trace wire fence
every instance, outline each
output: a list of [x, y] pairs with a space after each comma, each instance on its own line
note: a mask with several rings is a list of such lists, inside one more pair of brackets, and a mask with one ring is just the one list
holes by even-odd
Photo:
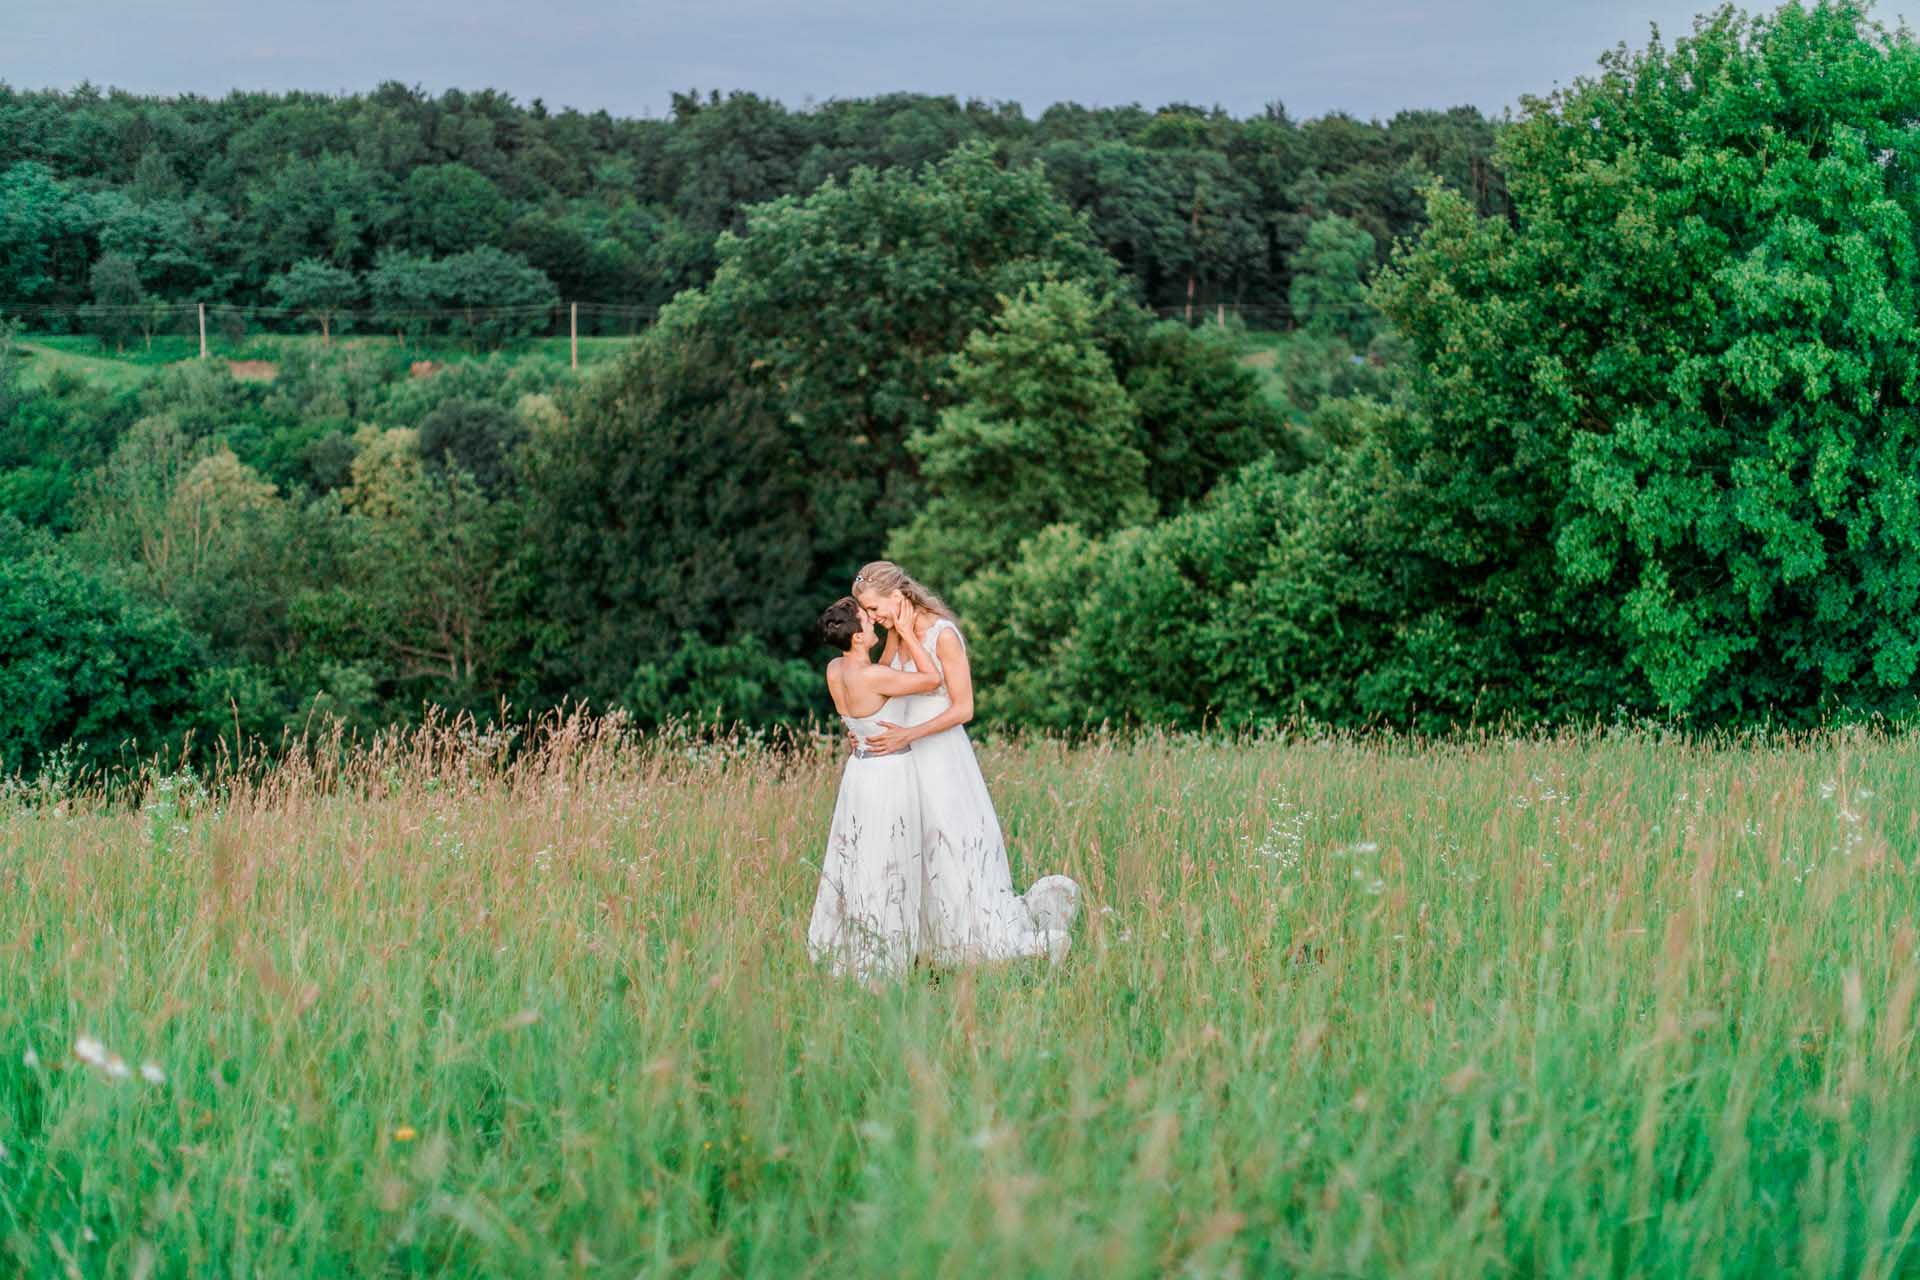
[[[29, 333], [59, 335], [92, 334], [115, 346], [152, 345], [156, 339], [191, 339], [205, 350], [233, 350], [260, 336], [392, 337], [413, 342], [447, 339], [494, 347], [525, 339], [635, 337], [656, 321], [662, 308], [651, 304], [580, 302], [502, 306], [368, 307], [312, 308], [155, 300], [129, 304], [0, 304], [0, 323], [13, 322]], [[1306, 316], [1286, 304], [1212, 301], [1150, 307], [1155, 315], [1193, 325], [1271, 331], [1292, 331]], [[1313, 307], [1313, 317], [1378, 315], [1369, 305], [1358, 303]]]
[[205, 337], [209, 346], [236, 347], [257, 336], [389, 336], [415, 340], [431, 338], [473, 339], [492, 344], [524, 338], [634, 337], [657, 320], [661, 307], [653, 305], [591, 302], [502, 306], [304, 308], [155, 300], [121, 305], [76, 304], [54, 305], [0, 303], [0, 322], [12, 321], [32, 334], [98, 334], [119, 344], [160, 338]]

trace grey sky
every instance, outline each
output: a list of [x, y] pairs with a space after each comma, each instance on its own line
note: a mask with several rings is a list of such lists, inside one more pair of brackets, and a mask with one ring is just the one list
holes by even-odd
[[812, 101], [904, 90], [1017, 101], [1033, 116], [1056, 99], [1090, 104], [1196, 102], [1247, 115], [1278, 99], [1298, 118], [1342, 109], [1364, 117], [1470, 102], [1492, 113], [1593, 69], [1600, 52], [1622, 41], [1643, 45], [1652, 22], [1669, 36], [1683, 33], [1712, 0], [976, 0], [547, 0], [0, 0], [0, 79], [18, 88], [70, 87], [85, 80], [141, 92], [222, 94], [230, 89], [364, 90], [388, 79], [439, 89], [495, 87], [522, 99], [631, 115], [664, 114], [674, 89], [748, 89], [798, 107]]

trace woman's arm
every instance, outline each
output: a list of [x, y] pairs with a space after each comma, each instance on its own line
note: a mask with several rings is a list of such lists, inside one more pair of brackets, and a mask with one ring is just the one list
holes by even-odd
[[904, 671], [875, 665], [866, 672], [864, 681], [867, 688], [887, 697], [928, 693], [939, 687], [941, 678], [938, 672], [930, 670]]
[[974, 704], [970, 670], [964, 645], [956, 631], [948, 629], [935, 644], [945, 672], [945, 682], [951, 702], [948, 709], [924, 722], [910, 727], [895, 726], [880, 721], [884, 731], [869, 740], [871, 747], [889, 751], [952, 727], [969, 723], [974, 715]]

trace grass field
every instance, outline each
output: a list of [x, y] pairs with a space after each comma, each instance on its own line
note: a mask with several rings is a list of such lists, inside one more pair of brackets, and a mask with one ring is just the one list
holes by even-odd
[[0, 824], [0, 1270], [39, 1275], [1427, 1275], [1896, 1275], [1920, 1270], [1920, 1084], [1914, 1041], [1920, 740], [1856, 735], [1715, 748], [1634, 735], [1428, 746], [1301, 740], [997, 744], [983, 753], [1023, 878], [1061, 869], [1083, 880], [1088, 908], [1063, 967], [925, 975], [878, 995], [809, 972], [802, 939], [837, 774], [828, 754], [637, 742], [575, 726], [506, 767], [473, 735], [430, 731], [325, 769], [296, 761], [248, 787], [161, 779], [136, 808], [16, 790]]
[[[138, 339], [122, 351], [112, 351], [91, 336], [23, 335], [19, 340], [23, 381], [30, 386], [42, 386], [55, 371], [65, 371], [117, 391], [139, 385], [161, 367], [198, 358], [198, 340], [174, 335], [156, 337], [150, 349]], [[483, 357], [489, 353], [458, 343], [401, 343], [392, 337], [352, 335], [335, 339], [335, 349], [370, 348], [382, 350], [404, 349], [414, 360], [444, 362]], [[237, 345], [212, 342], [210, 359], [274, 362], [290, 347], [321, 349], [321, 340], [312, 337], [259, 335]], [[504, 347], [503, 354], [515, 358], [532, 357], [565, 366], [572, 357], [568, 338], [533, 338]], [[627, 337], [582, 337], [579, 342], [582, 367], [616, 356], [633, 343]]]
[[[63, 370], [115, 390], [139, 385], [159, 367], [198, 358], [198, 339], [172, 335], [156, 336], [151, 348], [138, 339], [121, 352], [105, 349], [95, 337], [66, 335], [23, 335], [20, 341], [23, 377], [28, 385], [41, 386], [55, 370]], [[1286, 403], [1286, 387], [1277, 360], [1288, 334], [1249, 330], [1241, 339], [1245, 353], [1240, 362], [1255, 373], [1267, 395], [1281, 405]], [[314, 337], [258, 335], [238, 345], [215, 340], [210, 351], [212, 358], [272, 362], [289, 346], [318, 347], [320, 341]], [[506, 347], [509, 356], [534, 356], [560, 365], [571, 360], [568, 338], [535, 338]], [[579, 341], [582, 366], [614, 357], [631, 345], [632, 339], [623, 337], [584, 337]], [[469, 347], [455, 343], [424, 343], [406, 348], [418, 359], [440, 361], [471, 359], [477, 354]], [[402, 345], [392, 337], [355, 335], [337, 338], [336, 347], [358, 346], [391, 349]]]

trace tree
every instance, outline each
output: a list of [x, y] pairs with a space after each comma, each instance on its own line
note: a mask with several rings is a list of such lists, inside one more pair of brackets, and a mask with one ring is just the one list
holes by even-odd
[[1295, 469], [1307, 459], [1301, 441], [1250, 370], [1241, 365], [1239, 343], [1206, 328], [1197, 328], [1172, 320], [1149, 325], [1139, 321], [1121, 326], [1121, 336], [1109, 342], [1124, 388], [1138, 410], [1137, 448], [1147, 458], [1147, 486], [1162, 512], [1170, 514], [1203, 497], [1221, 479], [1244, 465], [1271, 454], [1278, 456], [1284, 469]]
[[1376, 264], [1375, 238], [1348, 218], [1330, 214], [1311, 223], [1303, 245], [1293, 258], [1289, 299], [1295, 323], [1318, 337], [1340, 337], [1355, 347], [1365, 348], [1377, 326], [1375, 310], [1368, 301], [1367, 282]]
[[[519, 580], [512, 569], [522, 513], [517, 504], [489, 501], [467, 474], [409, 468], [375, 483], [359, 463], [377, 464], [373, 454], [356, 459], [353, 496], [362, 519], [354, 526], [347, 553], [347, 598], [351, 600], [355, 643], [345, 654], [368, 653], [397, 681], [423, 689], [434, 700], [484, 711], [505, 689], [507, 658], [522, 644]], [[378, 501], [358, 504], [378, 492]]]
[[99, 767], [170, 744], [192, 711], [194, 678], [200, 661], [194, 641], [171, 612], [141, 603], [108, 579], [87, 573], [53, 550], [16, 557], [0, 557], [0, 772], [29, 774], [62, 748], [70, 748], [84, 765]]
[[1138, 414], [1096, 342], [1100, 305], [1078, 282], [1032, 285], [1007, 303], [988, 328], [973, 335], [951, 366], [959, 403], [946, 409], [933, 429], [909, 442], [933, 496], [910, 524], [890, 538], [890, 555], [910, 565], [933, 566], [955, 582], [1011, 558], [1021, 539], [1053, 524], [1069, 524], [1094, 535], [1149, 517], [1155, 509], [1146, 486], [1146, 460], [1136, 444]]
[[817, 529], [847, 521], [845, 489], [810, 475], [789, 444], [787, 425], [762, 395], [738, 381], [708, 338], [654, 330], [617, 367], [570, 405], [563, 419], [533, 435], [527, 451], [525, 556], [538, 570], [547, 688], [609, 704], [630, 694], [637, 667], [666, 661], [684, 673], [694, 660], [675, 656], [685, 633], [721, 648], [750, 635], [779, 657], [805, 652], [805, 629], [821, 605], [813, 552]]
[[147, 296], [133, 261], [124, 255], [109, 252], [96, 261], [89, 275], [92, 292], [92, 302], [89, 311], [94, 329], [102, 342], [113, 346], [116, 351], [124, 349], [127, 339], [141, 327]]
[[496, 242], [505, 234], [512, 208], [487, 177], [462, 164], [425, 165], [408, 172], [402, 194], [403, 217], [408, 247], [431, 256], [449, 255]]
[[552, 283], [544, 274], [515, 255], [491, 246], [483, 246], [440, 260], [432, 269], [437, 279], [432, 292], [440, 299], [462, 311], [456, 330], [480, 345], [498, 346], [509, 340], [524, 338], [546, 326], [559, 301]]
[[527, 438], [527, 425], [510, 409], [488, 402], [457, 395], [442, 402], [423, 419], [418, 430], [418, 449], [429, 469], [448, 474], [462, 473], [474, 482], [482, 493], [493, 497], [506, 489], [514, 477], [514, 455]]
[[948, 361], [971, 333], [1026, 284], [1048, 279], [1079, 279], [1103, 295], [1120, 289], [1116, 265], [1092, 242], [1086, 228], [1052, 193], [1041, 170], [1001, 168], [987, 148], [970, 146], [919, 172], [859, 170], [804, 199], [786, 197], [753, 210], [746, 235], [721, 237], [721, 266], [708, 288], [678, 298], [661, 317], [661, 332], [700, 338], [743, 394], [762, 399], [765, 413], [786, 424], [810, 481], [825, 494], [811, 581], [838, 580], [871, 556], [889, 528], [906, 523], [917, 495], [906, 439], [931, 425], [953, 394], [946, 381]]
[[14, 302], [31, 304], [49, 301], [67, 285], [77, 282], [86, 269], [85, 238], [94, 227], [89, 203], [71, 193], [44, 164], [19, 162], [0, 171], [0, 296]]
[[389, 249], [381, 252], [366, 279], [376, 316], [403, 341], [417, 340], [431, 330], [434, 313], [443, 303], [443, 278], [431, 258]]
[[1592, 650], [1617, 653], [1667, 711], [1709, 721], [1910, 709], [1920, 686], [1920, 511], [1910, 490], [1920, 462], [1920, 186], [1912, 178], [1920, 153], [1910, 122], [1920, 113], [1920, 51], [1909, 34], [1874, 26], [1855, 3], [1829, 3], [1751, 19], [1725, 9], [1698, 23], [1691, 37], [1605, 58], [1602, 73], [1535, 104], [1502, 140], [1516, 223], [1478, 219], [1460, 196], [1434, 192], [1429, 230], [1385, 280], [1381, 298], [1416, 354], [1423, 428], [1393, 446], [1397, 458], [1424, 482], [1436, 542], [1454, 547], [1461, 604], [1584, 620]]
[[354, 273], [314, 258], [306, 258], [296, 263], [284, 273], [270, 280], [268, 286], [284, 305], [319, 321], [325, 342], [330, 345], [333, 325], [341, 313], [351, 308], [364, 294], [363, 284]]
[[775, 655], [757, 636], [746, 635], [716, 643], [692, 632], [682, 635], [679, 646], [664, 658], [639, 664], [620, 701], [641, 727], [652, 727], [674, 719], [700, 726], [800, 724], [817, 717], [823, 699], [818, 664], [801, 659]]

